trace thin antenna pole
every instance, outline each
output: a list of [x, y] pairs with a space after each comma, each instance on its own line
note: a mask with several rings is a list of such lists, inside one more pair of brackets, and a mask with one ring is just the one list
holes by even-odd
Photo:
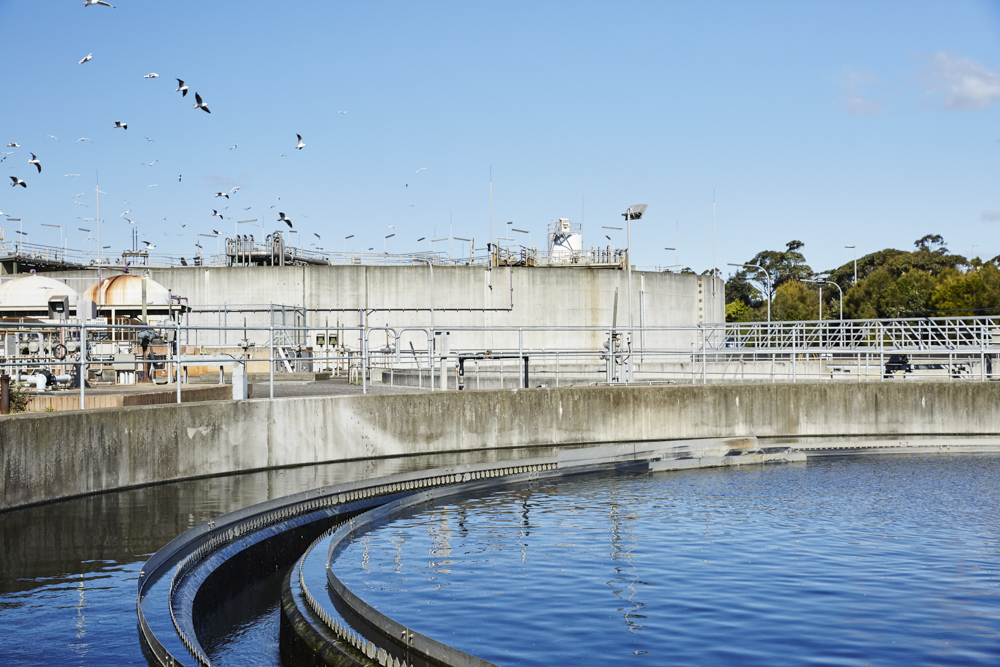
[[493, 208], [492, 185], [492, 168], [490, 165], [489, 198], [490, 196], [490, 242], [492, 245], [493, 237]]
[[[584, 231], [585, 215], [585, 197], [583, 194], [581, 197], [581, 237]], [[583, 247], [581, 243], [581, 251]]]
[[715, 192], [713, 189], [713, 200], [712, 204], [713, 222], [713, 284], [712, 282], [713, 290], [713, 297], [716, 293], [716, 284], [715, 277], [717, 276], [716, 257], [716, 213]]
[[[96, 194], [96, 198], [98, 238], [98, 274], [97, 303], [99, 308], [102, 304], [101, 286], [102, 280], [102, 264], [100, 255], [104, 251], [101, 242], [101, 227], [100, 204], [99, 171], [95, 170], [95, 177], [96, 183], [95, 188]], [[85, 346], [85, 340], [80, 343]]]
[[675, 268], [678, 273], [680, 273], [679, 256], [679, 221], [675, 221], [676, 228], [675, 241]]

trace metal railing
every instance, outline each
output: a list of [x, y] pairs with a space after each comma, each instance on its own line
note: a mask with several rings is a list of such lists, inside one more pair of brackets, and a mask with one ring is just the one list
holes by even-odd
[[[92, 381], [146, 380], [173, 385], [181, 402], [181, 385], [191, 381], [191, 369], [196, 367], [224, 381], [227, 368], [268, 377], [268, 396], [273, 398], [275, 379], [290, 373], [329, 373], [360, 385], [364, 393], [372, 381], [433, 390], [445, 388], [474, 389], [608, 383], [625, 384], [627, 364], [634, 365], [634, 384], [733, 382], [783, 382], [846, 380], [861, 382], [913, 379], [960, 381], [986, 381], [1000, 378], [1000, 318], [989, 317], [717, 324], [688, 327], [643, 327], [630, 331], [609, 327], [419, 327], [305, 325], [301, 307], [271, 306], [267, 323], [250, 326], [223, 321], [216, 325], [189, 325], [174, 321], [137, 325], [90, 323], [0, 323], [0, 370], [17, 378], [42, 374], [86, 378]], [[77, 382], [81, 408], [85, 407], [86, 384]], [[139, 344], [144, 337], [149, 345], [145, 356]], [[435, 338], [452, 342], [437, 345]]]

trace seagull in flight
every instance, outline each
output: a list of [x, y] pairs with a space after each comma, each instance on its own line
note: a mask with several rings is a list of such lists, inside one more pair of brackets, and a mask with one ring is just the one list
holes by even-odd
[[120, 213], [120, 217], [124, 217], [131, 212], [130, 208], [129, 210], [127, 210], [121, 214]]
[[238, 144], [235, 144], [229, 149], [230, 151], [237, 148], [238, 146]]
[[286, 155], [284, 154], [279, 154], [279, 157], [286, 157]]
[[243, 209], [243, 210], [247, 211], [251, 209], [253, 207], [247, 207]]
[[178, 83], [178, 88], [174, 92], [182, 92], [182, 97], [187, 95], [188, 90], [188, 86], [184, 84], [184, 81], [180, 79], [176, 79]]
[[141, 165], [152, 166], [157, 162], [159, 161], [157, 160], [155, 160], [149, 163], [141, 163]]
[[340, 114], [346, 114], [349, 112], [347, 111], [339, 111]]
[[85, 196], [84, 195], [84, 193], [80, 193], [76, 195], [75, 194], [74, 198], [79, 197]]
[[422, 171], [428, 169], [425, 167], [421, 168], [420, 168], [414, 173], [418, 173]]
[[137, 221], [134, 221], [126, 217], [124, 219], [131, 225], [136, 224]]
[[217, 210], [213, 209], [213, 212], [212, 217], [220, 217], [220, 219], [224, 219], [222, 215]]
[[234, 186], [230, 191], [231, 194], [234, 194], [241, 189], [241, 186]]
[[107, 6], [113, 8], [117, 8], [104, 0], [86, 0], [81, 4], [85, 7], [99, 5]]
[[47, 138], [51, 138], [57, 140], [58, 142], [58, 138], [53, 135], [46, 135]]
[[34, 153], [31, 153], [32, 159], [28, 161], [29, 163], [35, 165], [37, 168], [39, 174], [41, 171], [41, 167], [40, 162], [37, 158]]
[[229, 199], [229, 195], [227, 193], [219, 192], [218, 192], [214, 194], [216, 198], [220, 197], [224, 197], [228, 199]]
[[14, 142], [7, 144], [6, 147], [12, 147], [19, 148], [20, 146], [18, 143]]
[[11, 187], [16, 187], [14, 186], [20, 185], [26, 189], [26, 184], [23, 180], [19, 178], [14, 176], [9, 176], [12, 181]]
[[152, 185], [148, 185], [147, 188], [158, 187], [158, 184], [150, 184]]
[[81, 176], [78, 174], [64, 174], [64, 177], [76, 177]]
[[284, 212], [279, 212], [279, 217], [278, 222], [285, 222], [291, 230], [293, 228], [291, 220], [285, 216]]
[[91, 141], [91, 143], [93, 143], [91, 139], [84, 137], [79, 139], [78, 138], [77, 142], [87, 141]]
[[146, 245], [146, 249], [149, 250], [155, 249], [155, 244], [153, 244], [147, 241], [142, 242]]
[[0, 158], [0, 163], [1, 163], [6, 160], [8, 156], [6, 155], [2, 158]]
[[154, 140], [148, 137], [146, 137], [144, 138], [148, 141], [146, 142], [154, 142]]
[[300, 150], [306, 146], [306, 145], [302, 140], [301, 134], [297, 134], [298, 142], [295, 148]]
[[192, 107], [196, 109], [200, 108], [204, 110], [205, 112], [210, 113], [210, 111], [198, 93], [196, 91], [195, 95], [196, 103]]
[[178, 182], [181, 182], [182, 180], [182, 175], [179, 175], [178, 178]]
[[74, 202], [75, 204], [84, 206], [85, 207], [89, 207], [89, 206], [81, 202]]
[[83, 64], [92, 60], [92, 53], [91, 53], [86, 56], [80, 60], [78, 64]]
[[114, 129], [119, 128], [119, 127], [125, 130], [127, 130], [127, 123], [122, 123], [121, 121], [117, 120], [116, 119]]
[[187, 223], [179, 223], [182, 228], [185, 228], [189, 226], [189, 224]]
[[221, 235], [221, 232], [218, 232], [220, 231], [212, 229], [213, 233], [218, 236]]
[[143, 78], [151, 79], [155, 78], [159, 78], [159, 76], [157, 73], [153, 72], [146, 75], [145, 74]]

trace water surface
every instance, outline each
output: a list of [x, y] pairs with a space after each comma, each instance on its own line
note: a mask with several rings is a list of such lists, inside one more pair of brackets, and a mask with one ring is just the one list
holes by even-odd
[[411, 510], [361, 534], [338, 556], [334, 567], [344, 583], [385, 614], [427, 635], [500, 665], [596, 664], [613, 665], [713, 664], [802, 665], [1000, 664], [1000, 517], [1000, 456], [890, 456], [811, 460], [808, 464], [631, 475], [603, 474], [507, 488], [475, 498], [449, 499], [442, 505]]

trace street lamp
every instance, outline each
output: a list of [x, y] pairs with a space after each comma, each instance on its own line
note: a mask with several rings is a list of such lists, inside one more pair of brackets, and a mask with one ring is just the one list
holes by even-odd
[[767, 322], [770, 323], [771, 319], [771, 280], [769, 272], [764, 269], [763, 267], [758, 264], [740, 264], [728, 263], [728, 265], [749, 268], [755, 268], [764, 272], [767, 286]]
[[92, 257], [91, 258], [92, 252], [92, 245], [93, 237], [90, 229], [78, 228], [78, 230], [83, 231], [88, 233], [88, 237], [84, 240], [89, 240], [88, 247], [88, 263], [91, 261]]
[[819, 316], [820, 321], [822, 321], [822, 286], [826, 284], [831, 284], [835, 286], [840, 293], [840, 320], [843, 321], [843, 293], [841, 287], [835, 281], [823, 280], [803, 279], [803, 282], [814, 283], [820, 285]]
[[[632, 303], [631, 256], [631, 220], [641, 220], [649, 205], [642, 204], [630, 206], [622, 216], [625, 217], [627, 225], [627, 244], [626, 253], [628, 280], [629, 324], [629, 345], [631, 346], [634, 339]], [[634, 381], [634, 375], [633, 356], [630, 350], [628, 368], [628, 381]]]
[[857, 284], [857, 266], [856, 249], [856, 245], [845, 245], [844, 247], [849, 249], [853, 249], [854, 253], [854, 279], [852, 284]]
[[55, 228], [59, 228], [60, 234], [60, 249], [64, 248], [63, 247], [63, 235], [62, 226], [57, 224], [44, 223], [40, 223], [41, 226], [51, 227]]
[[[602, 226], [602, 228], [607, 229], [621, 231], [623, 231], [623, 227], [611, 226]], [[623, 244], [625, 243], [624, 232], [623, 233]], [[609, 241], [611, 240], [609, 236], [605, 235], [608, 239]]]
[[[248, 219], [250, 220], [236, 221], [234, 224], [234, 233], [237, 237], [239, 236], [238, 231], [238, 225], [240, 224], [253, 223], [259, 221], [256, 219]], [[262, 239], [264, 234], [263, 229], [263, 224], [260, 225], [262, 232]]]
[[531, 248], [530, 231], [513, 228], [511, 228], [511, 231], [521, 233], [527, 234], [528, 236], [528, 247]]
[[677, 247], [666, 247], [663, 249], [667, 250], [671, 250], [675, 251], [675, 263], [674, 268], [679, 270], [679, 258], [678, 260], [679, 255]]
[[384, 237], [383, 246], [383, 254], [387, 254], [386, 251], [386, 242], [388, 238], [391, 238], [395, 236], [395, 232], [391, 234], [387, 235]]
[[354, 237], [353, 233], [352, 235], [346, 236], [344, 240], [344, 253], [346, 256], [346, 246], [347, 240], [348, 240]]

